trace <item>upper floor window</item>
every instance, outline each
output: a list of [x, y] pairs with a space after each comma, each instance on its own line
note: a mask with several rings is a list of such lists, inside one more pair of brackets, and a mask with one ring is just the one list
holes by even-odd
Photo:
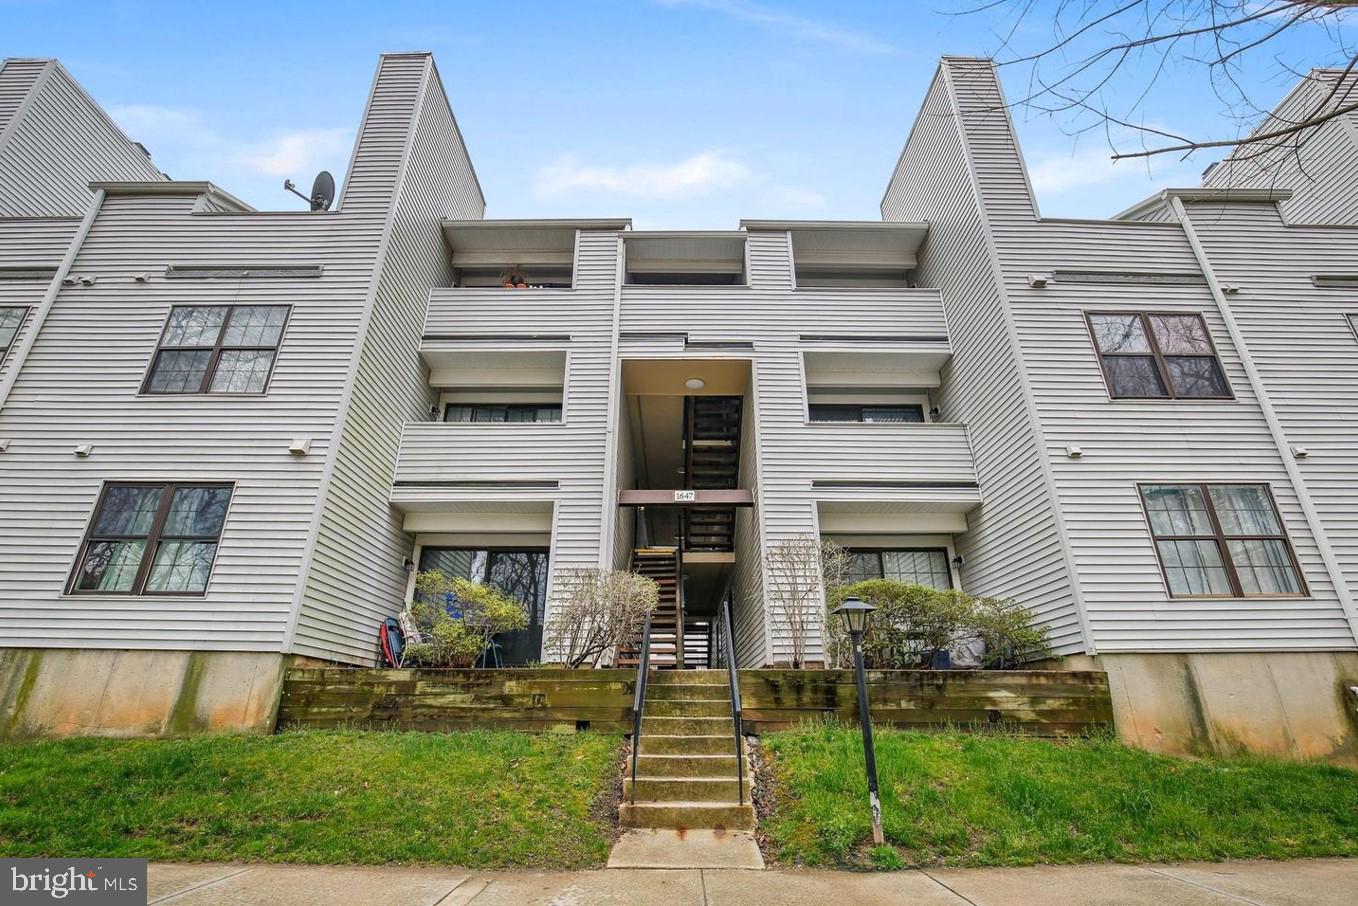
[[851, 559], [845, 581], [849, 583], [873, 579], [888, 579], [911, 584], [919, 584], [945, 591], [953, 586], [947, 550], [941, 548], [931, 549], [850, 549]]
[[177, 306], [172, 309], [143, 388], [144, 392], [162, 394], [240, 393], [263, 393], [267, 387], [290, 306], [239, 306]]
[[13, 306], [15, 307], [0, 307], [0, 362], [4, 361], [23, 321], [27, 311], [26, 307]]
[[1140, 486], [1140, 491], [1158, 555], [1171, 597], [1236, 597], [1301, 595], [1306, 593], [1300, 571], [1267, 484], [1178, 484]]
[[104, 486], [71, 581], [72, 593], [152, 595], [202, 594], [206, 589], [232, 491], [231, 485], [186, 483], [115, 483]]
[[815, 422], [908, 423], [923, 423], [925, 419], [923, 406], [918, 404], [863, 405], [850, 404], [810, 403], [808, 409], [810, 421]]
[[445, 406], [444, 415], [444, 422], [507, 423], [549, 422], [561, 422], [562, 406], [558, 404], [511, 403], [507, 404], [464, 404], [450, 403]]
[[1089, 313], [1088, 320], [1106, 379], [1110, 397], [1140, 399], [1231, 398], [1231, 392], [1204, 321], [1200, 315], [1148, 313]]

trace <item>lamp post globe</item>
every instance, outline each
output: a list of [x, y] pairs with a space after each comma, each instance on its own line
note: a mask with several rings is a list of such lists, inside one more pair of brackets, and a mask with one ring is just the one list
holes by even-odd
[[860, 636], [866, 629], [870, 616], [877, 609], [856, 597], [851, 596], [844, 599], [840, 605], [833, 611], [833, 615], [838, 616], [845, 630], [855, 637]]

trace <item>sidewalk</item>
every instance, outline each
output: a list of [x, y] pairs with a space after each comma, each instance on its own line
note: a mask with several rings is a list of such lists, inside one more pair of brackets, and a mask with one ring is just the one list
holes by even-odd
[[512, 872], [461, 872], [454, 869], [387, 867], [151, 864], [149, 903], [179, 906], [258, 904], [373, 906], [602, 906], [662, 903], [668, 906], [799, 906], [803, 904], [851, 903], [855, 906], [908, 903], [916, 906], [1061, 906], [1083, 904], [1107, 906], [1352, 906], [1358, 902], [1358, 858], [1285, 861], [1132, 866], [1120, 865], [1053, 866], [1015, 869], [935, 870], [869, 874], [852, 872], [719, 870], [602, 870], [554, 873]]

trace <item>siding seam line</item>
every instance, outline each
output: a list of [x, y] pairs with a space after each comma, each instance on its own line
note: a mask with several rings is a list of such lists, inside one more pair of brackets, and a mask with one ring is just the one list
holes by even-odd
[[50, 79], [50, 75], [54, 67], [54, 60], [49, 60], [44, 64], [43, 69], [35, 79], [3, 131], [0, 131], [0, 153], [2, 153], [7, 143], [11, 140], [19, 125]]
[[[1080, 586], [1079, 577], [1048, 456], [1039, 413], [1035, 404], [1022, 347], [1013, 319], [1011, 304], [990, 218], [981, 189], [969, 138], [965, 129], [951, 70], [944, 66], [944, 83], [955, 114], [954, 119], [983, 230], [987, 256], [990, 260], [992, 275], [1001, 304], [1001, 318], [1017, 368], [1019, 381], [1024, 394], [1024, 407], [1028, 417], [1029, 431], [1037, 446], [1039, 467], [1059, 539], [1069, 587], [1086, 646], [1086, 654], [1094, 655], [1098, 652]], [[1007, 108], [1005, 113], [1011, 139], [1014, 135]], [[998, 84], [992, 63], [990, 75]]]
[[1324, 531], [1324, 525], [1312, 501], [1304, 478], [1288, 443], [1274, 407], [1255, 365], [1251, 354], [1218, 281], [1206, 252], [1180, 198], [1172, 196], [1171, 205], [1182, 226], [1234, 345], [1263, 417], [1293, 488], [1354, 640], [1358, 645], [1358, 610], [1350, 593], [1339, 562]]
[[39, 304], [33, 308], [32, 317], [18, 349], [11, 348], [9, 352], [9, 368], [0, 384], [0, 408], [1, 412], [29, 354], [60, 292], [63, 281], [69, 273], [82, 246], [92, 228], [106, 195], [102, 188], [94, 191], [84, 216]]
[[[298, 581], [281, 646], [282, 654], [291, 653], [308, 587], [316, 547], [336, 464], [339, 456], [360, 362], [366, 345], [380, 281], [385, 267], [396, 209], [404, 189], [418, 120], [428, 84], [429, 62], [427, 57], [419, 88], [410, 111], [400, 165], [383, 224], [366, 294], [364, 311], [331, 434], [332, 439], [319, 484], [317, 498], [298, 573]], [[383, 71], [380, 64], [374, 80], [374, 91]], [[368, 120], [369, 108], [364, 115], [364, 125]]]

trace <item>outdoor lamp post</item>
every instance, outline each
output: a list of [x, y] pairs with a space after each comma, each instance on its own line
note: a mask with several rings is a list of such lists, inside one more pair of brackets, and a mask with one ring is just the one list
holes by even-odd
[[863, 635], [874, 607], [855, 597], [848, 597], [832, 612], [840, 618], [844, 627], [850, 634], [856, 674], [860, 724], [863, 734], [866, 768], [872, 817], [873, 840], [876, 845], [884, 844], [875, 757], [866, 685], [862, 643]]

